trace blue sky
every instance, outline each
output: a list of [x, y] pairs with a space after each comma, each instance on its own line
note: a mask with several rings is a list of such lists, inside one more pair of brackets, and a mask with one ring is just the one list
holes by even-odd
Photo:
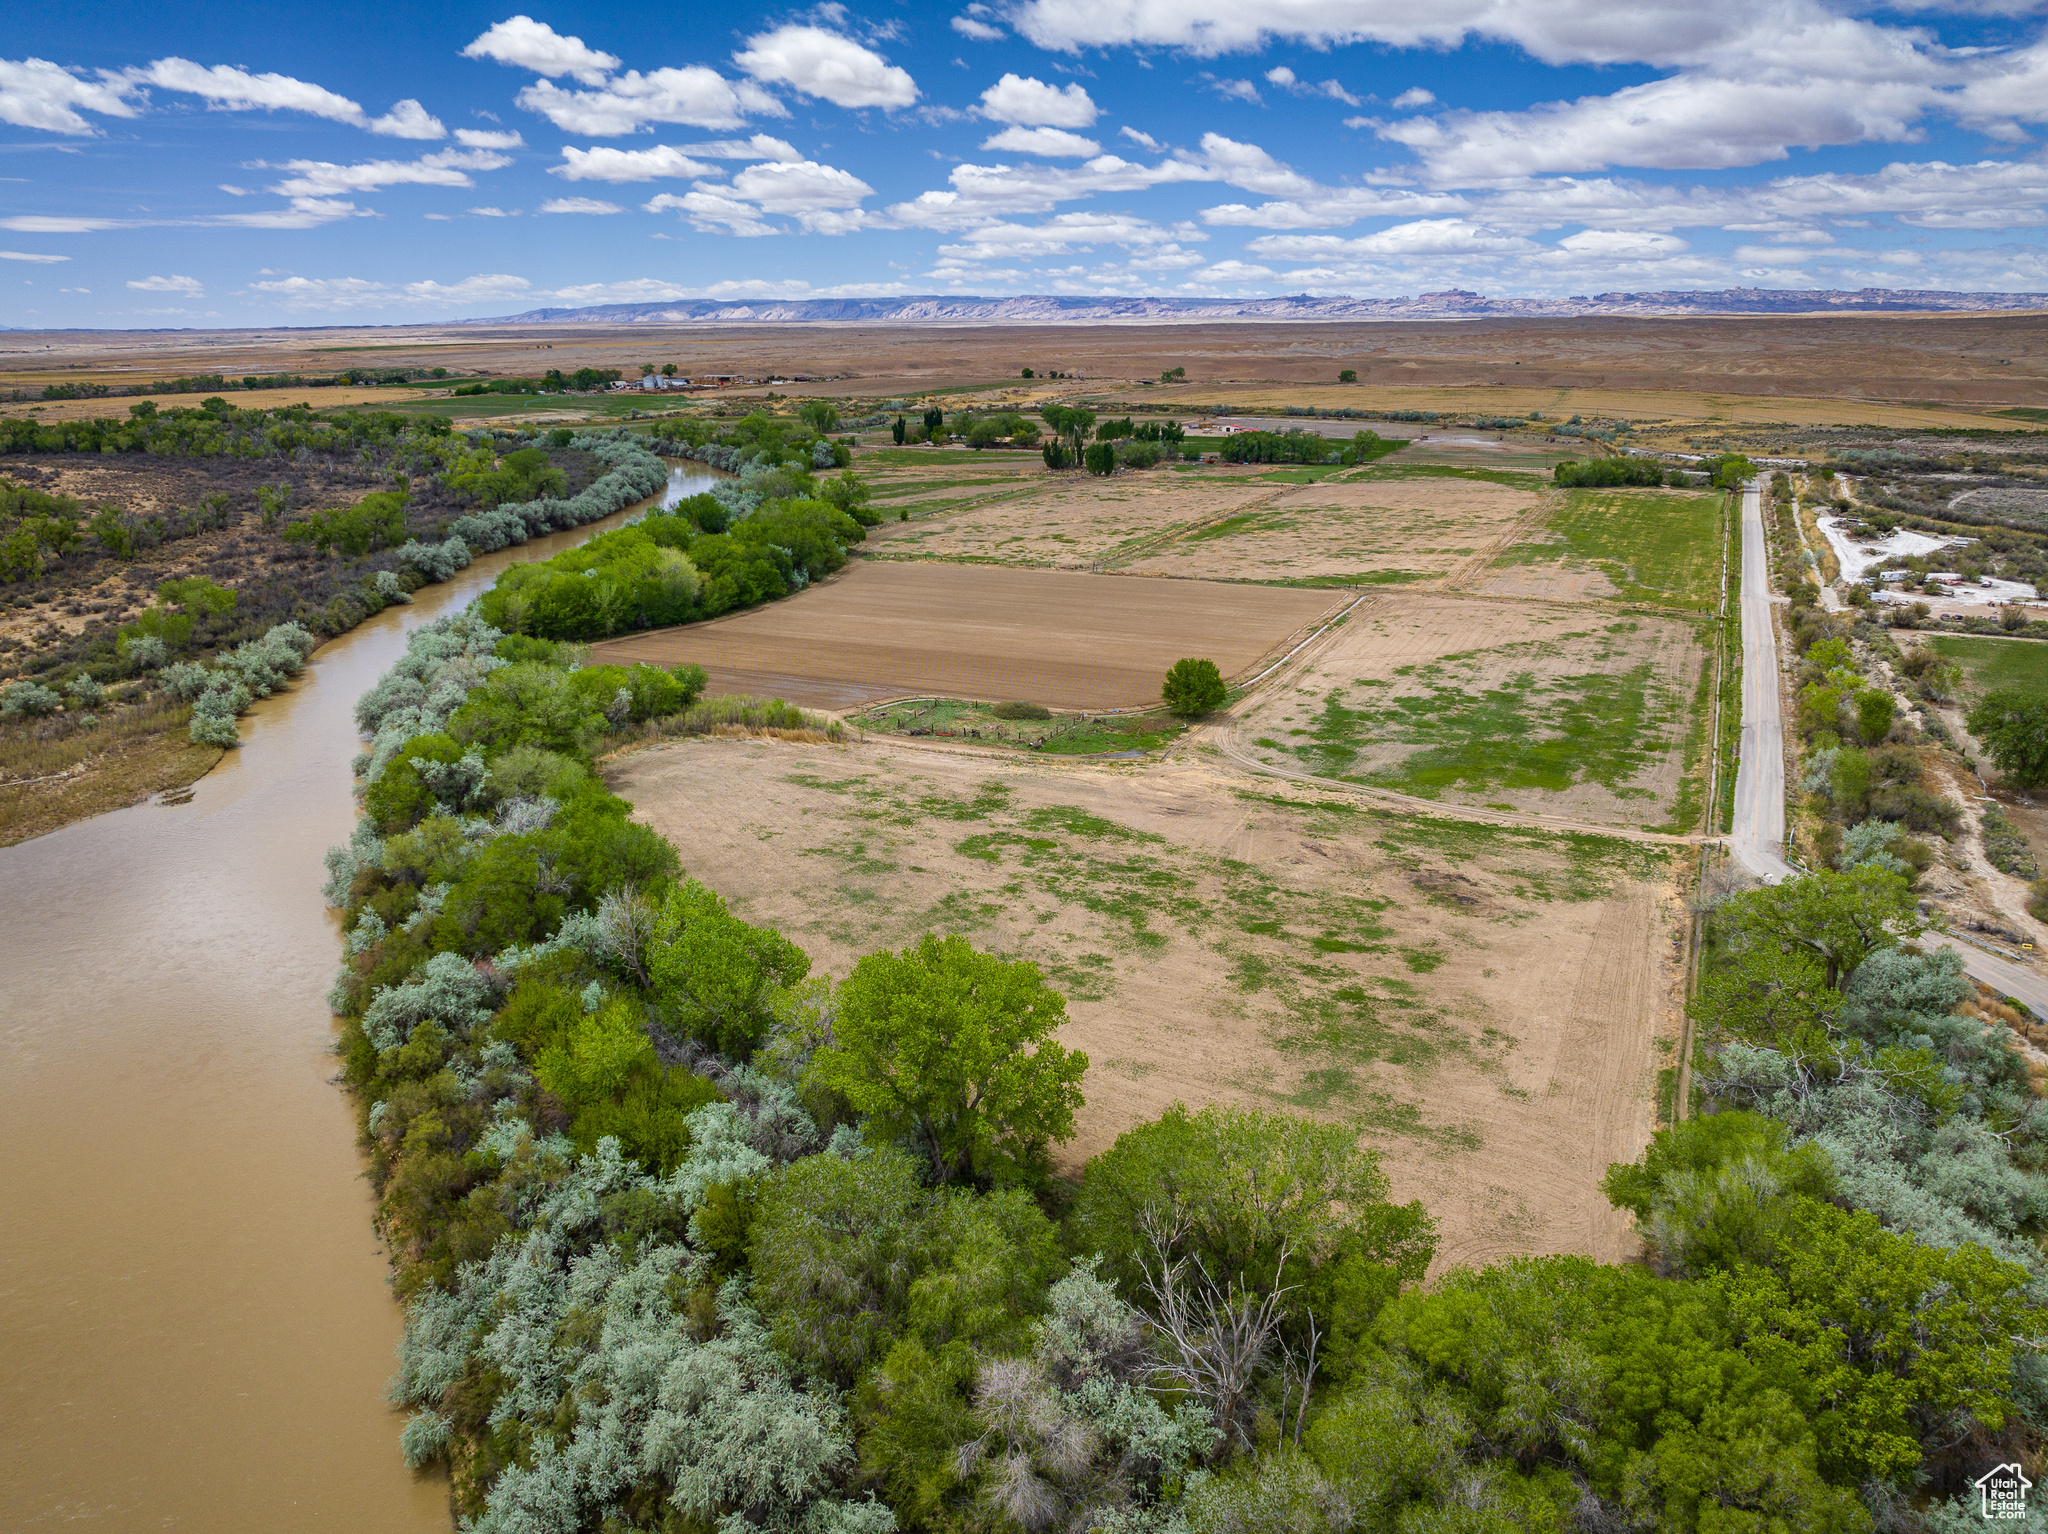
[[2047, 0], [1896, 10], [1798, 0], [1638, 0], [990, 0], [962, 5], [768, 6], [150, 6], [15, 1], [0, 36], [0, 324], [29, 327], [305, 324], [430, 320], [613, 301], [928, 293], [1403, 294], [1457, 286], [1502, 296], [1747, 286], [2048, 290]]

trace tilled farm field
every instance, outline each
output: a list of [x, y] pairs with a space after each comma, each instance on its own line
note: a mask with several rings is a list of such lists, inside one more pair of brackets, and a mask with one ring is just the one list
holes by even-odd
[[1351, 612], [1340, 629], [1237, 711], [1229, 730], [1231, 751], [1251, 762], [1463, 805], [1539, 814], [1598, 824], [1690, 832], [1699, 812], [1697, 713], [1701, 676], [1710, 659], [1688, 622], [1643, 614], [1417, 593], [1372, 596]]
[[1344, 599], [1337, 593], [1243, 585], [1132, 579], [1061, 571], [1005, 569], [977, 565], [857, 561], [837, 577], [789, 599], [718, 621], [613, 640], [592, 647], [593, 662], [705, 665], [715, 690], [775, 695], [808, 706], [842, 709], [887, 697], [917, 695], [1028, 700], [1063, 709], [1104, 709], [1155, 704], [1164, 671], [1184, 655], [1208, 656], [1228, 676], [1243, 673], [1312, 628]]
[[1241, 774], [1196, 750], [1161, 764], [1078, 765], [877, 742], [842, 747], [708, 739], [648, 749], [615, 762], [610, 780], [744, 918], [775, 924], [806, 947], [818, 971], [843, 976], [859, 954], [933, 930], [965, 932], [980, 947], [1037, 961], [1070, 1002], [1063, 1042], [1091, 1056], [1079, 1136], [1061, 1151], [1068, 1170], [1175, 1101], [1277, 1105], [1357, 1123], [1384, 1153], [1400, 1197], [1426, 1196], [1443, 1223], [1440, 1267], [1531, 1251], [1626, 1256], [1634, 1238], [1597, 1189], [1608, 1162], [1635, 1156], [1654, 1125], [1658, 1039], [1675, 1031], [1677, 915], [1668, 850], [1597, 836], [1566, 837], [1374, 811], [1348, 799]]

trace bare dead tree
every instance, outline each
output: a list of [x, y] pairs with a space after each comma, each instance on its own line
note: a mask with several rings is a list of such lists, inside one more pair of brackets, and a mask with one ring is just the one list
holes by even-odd
[[1162, 1229], [1145, 1231], [1155, 1259], [1143, 1264], [1145, 1288], [1153, 1299], [1154, 1325], [1166, 1345], [1166, 1356], [1157, 1368], [1161, 1376], [1208, 1405], [1227, 1440], [1246, 1452], [1253, 1448], [1254, 1391], [1258, 1375], [1273, 1351], [1278, 1334], [1284, 1297], [1294, 1289], [1278, 1282], [1292, 1246], [1283, 1247], [1276, 1262], [1274, 1286], [1261, 1298], [1235, 1276], [1219, 1284], [1198, 1256], [1167, 1260], [1174, 1234]]
[[644, 989], [651, 983], [646, 958], [654, 937], [657, 913], [652, 903], [636, 890], [628, 888], [608, 892], [601, 898], [595, 914], [606, 954], [616, 962]]

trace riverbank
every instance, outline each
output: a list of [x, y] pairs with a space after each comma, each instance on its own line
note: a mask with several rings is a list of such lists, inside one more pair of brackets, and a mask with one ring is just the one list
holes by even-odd
[[[113, 711], [90, 732], [67, 726], [66, 717], [10, 728], [0, 740], [0, 847], [10, 846], [84, 819], [188, 788], [220, 764], [223, 748], [192, 742], [187, 734], [190, 706], [154, 695], [137, 706]], [[640, 499], [614, 515], [622, 520], [651, 509], [672, 506], [726, 476], [689, 460], [665, 459], [669, 480], [659, 495]], [[379, 594], [373, 585], [353, 594], [355, 621], [336, 629], [332, 638], [354, 632], [360, 624], [434, 586], [437, 569], [409, 563], [399, 583], [407, 595]]]
[[[292, 688], [257, 702], [242, 721], [243, 744], [193, 785], [187, 804], [138, 803], [0, 850], [0, 880], [13, 919], [0, 924], [0, 1052], [10, 1110], [0, 1125], [0, 1217], [11, 1237], [0, 1249], [0, 1344], [10, 1365], [0, 1381], [0, 1501], [13, 1527], [91, 1519], [108, 1528], [176, 1527], [259, 1534], [279, 1528], [446, 1534], [446, 1486], [408, 1474], [392, 1447], [393, 1421], [382, 1399], [400, 1329], [347, 1100], [333, 1089], [333, 1023], [325, 1002], [336, 950], [335, 926], [318, 893], [323, 850], [350, 835], [355, 699], [394, 663], [411, 631], [474, 600], [508, 565], [550, 557], [638, 514], [640, 507], [488, 556], [321, 647]], [[680, 479], [696, 487], [713, 477], [691, 464]]]

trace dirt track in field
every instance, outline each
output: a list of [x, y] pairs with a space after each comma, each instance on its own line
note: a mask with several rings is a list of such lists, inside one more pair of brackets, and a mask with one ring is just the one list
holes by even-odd
[[1245, 776], [1194, 747], [1155, 764], [1062, 763], [881, 741], [837, 747], [706, 739], [638, 752], [613, 763], [609, 779], [679, 851], [685, 869], [721, 892], [744, 919], [779, 926], [837, 978], [862, 954], [934, 931], [962, 931], [979, 947], [1036, 961], [1069, 1001], [1062, 1042], [1088, 1052], [1087, 1104], [1058, 1162], [1068, 1172], [1174, 1102], [1282, 1107], [1357, 1124], [1385, 1159], [1399, 1198], [1421, 1197], [1442, 1224], [1439, 1268], [1524, 1253], [1581, 1252], [1612, 1261], [1632, 1254], [1634, 1236], [1597, 1190], [1607, 1164], [1636, 1156], [1653, 1128], [1657, 1039], [1675, 1036], [1678, 916], [1662, 848], [1573, 849], [1547, 835], [1376, 812], [1315, 789]]
[[840, 709], [885, 697], [928, 694], [990, 700], [1020, 698], [1064, 709], [1105, 709], [1156, 704], [1163, 673], [1184, 655], [1211, 658], [1227, 678], [1246, 672], [1348, 600], [1346, 594], [1248, 585], [1135, 579], [1070, 572], [953, 564], [854, 562], [839, 576], [795, 597], [721, 620], [608, 641], [592, 647], [593, 663], [703, 664], [716, 691], [766, 693], [809, 706]]

